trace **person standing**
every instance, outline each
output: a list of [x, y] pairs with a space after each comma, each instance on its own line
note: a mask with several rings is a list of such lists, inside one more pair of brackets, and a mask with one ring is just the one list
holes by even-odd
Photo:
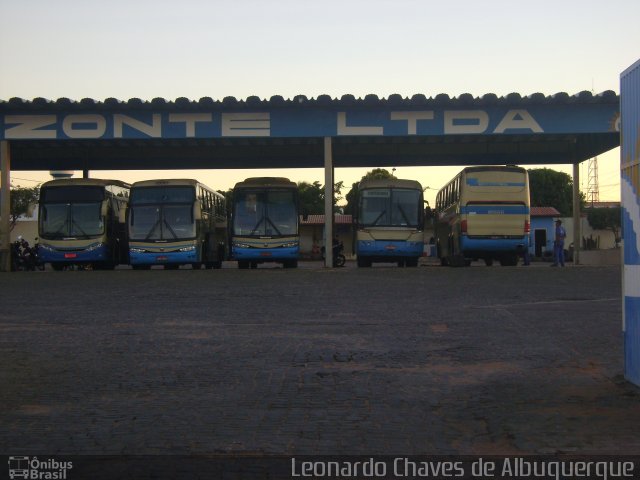
[[564, 259], [564, 243], [566, 236], [566, 231], [562, 225], [562, 222], [559, 218], [555, 223], [554, 253], [554, 262], [551, 266], [556, 268], [559, 264], [562, 268], [565, 266]]

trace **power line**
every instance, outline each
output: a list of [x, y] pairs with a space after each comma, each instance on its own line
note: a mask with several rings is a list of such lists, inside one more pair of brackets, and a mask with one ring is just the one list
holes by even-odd
[[13, 176], [12, 175], [11, 180], [12, 180], [30, 181], [31, 182], [40, 183], [44, 182], [42, 180], [38, 180], [26, 179]]

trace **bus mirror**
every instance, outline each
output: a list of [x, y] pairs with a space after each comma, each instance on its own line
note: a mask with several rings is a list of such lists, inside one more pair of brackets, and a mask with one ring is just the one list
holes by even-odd
[[101, 217], [106, 217], [108, 213], [108, 203], [107, 201], [103, 201], [101, 207], [101, 211], [100, 213]]
[[197, 204], [194, 204], [193, 209], [193, 218], [195, 221], [199, 221], [202, 220], [202, 216], [201, 211]]
[[118, 220], [120, 224], [124, 224], [126, 221], [126, 209], [122, 208], [119, 211], [118, 216]]

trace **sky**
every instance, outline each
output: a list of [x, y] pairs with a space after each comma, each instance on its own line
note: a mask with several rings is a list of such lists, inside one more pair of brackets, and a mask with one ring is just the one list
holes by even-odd
[[[190, 99], [258, 96], [266, 100], [277, 94], [289, 99], [299, 94], [314, 98], [325, 93], [336, 99], [347, 93], [361, 98], [370, 93], [386, 99], [390, 94], [435, 96], [444, 92], [453, 98], [467, 92], [477, 97], [491, 92], [501, 96], [516, 92], [524, 96], [539, 92], [543, 94], [614, 91], [619, 94], [619, 74], [640, 57], [640, 0], [538, 0], [534, 2], [458, 0], [228, 0], [112, 0], [108, 2], [72, 0], [0, 0], [0, 100], [67, 97], [73, 100], [117, 98], [121, 100], [186, 97]], [[286, 176], [293, 180], [325, 183], [322, 169], [266, 170], [116, 171], [93, 172], [92, 176], [133, 181], [152, 178], [194, 177], [216, 189], [226, 190], [245, 177], [267, 175]], [[397, 167], [396, 177], [418, 179], [427, 189], [424, 196], [432, 202], [438, 190], [462, 167]], [[600, 200], [620, 200], [619, 148], [598, 156]], [[48, 172], [12, 172], [12, 185], [29, 186], [50, 179]], [[349, 187], [369, 169], [336, 169], [335, 179]], [[583, 162], [580, 173], [582, 190], [587, 188], [587, 162]], [[549, 167], [572, 174], [571, 165], [555, 165]]]

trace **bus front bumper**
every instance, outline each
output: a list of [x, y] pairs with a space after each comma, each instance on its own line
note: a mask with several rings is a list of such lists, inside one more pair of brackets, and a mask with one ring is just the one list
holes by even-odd
[[70, 264], [85, 263], [102, 262], [108, 260], [108, 252], [106, 244], [99, 242], [87, 246], [83, 248], [76, 247], [72, 249], [52, 246], [44, 243], [39, 245], [38, 254], [42, 263], [66, 263]]
[[471, 237], [462, 236], [460, 240], [460, 244], [462, 252], [484, 252], [523, 253], [528, 247], [528, 241], [527, 237], [509, 238], [489, 238]]
[[357, 255], [363, 257], [387, 257], [391, 258], [396, 257], [418, 257], [422, 256], [424, 245], [422, 241], [418, 242], [374, 240], [361, 240], [357, 242]]
[[155, 251], [151, 251], [140, 248], [129, 248], [130, 265], [157, 265], [174, 264], [179, 265], [197, 263], [201, 261], [198, 249], [194, 246], [167, 252]]
[[239, 261], [273, 262], [275, 262], [286, 260], [297, 260], [299, 256], [299, 246], [291, 247], [261, 248], [246, 248], [234, 246], [232, 250], [233, 258]]

